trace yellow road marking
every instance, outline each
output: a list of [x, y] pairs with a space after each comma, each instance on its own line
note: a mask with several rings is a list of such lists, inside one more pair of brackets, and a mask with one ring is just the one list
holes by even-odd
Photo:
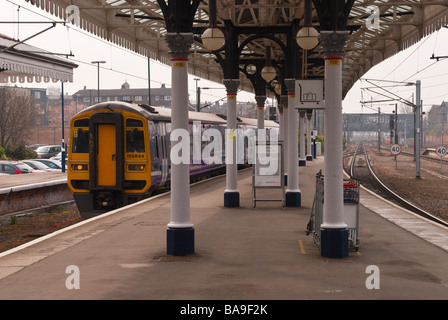
[[307, 253], [303, 244], [303, 241], [302, 240], [298, 240], [299, 248], [300, 248], [300, 252], [303, 254], [307, 254]]

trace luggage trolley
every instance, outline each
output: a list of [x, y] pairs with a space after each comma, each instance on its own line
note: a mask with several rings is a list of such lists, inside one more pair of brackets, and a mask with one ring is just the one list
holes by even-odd
[[[348, 233], [349, 249], [353, 251], [358, 251], [360, 242], [358, 235], [359, 221], [359, 199], [360, 185], [359, 180], [352, 178], [348, 179], [344, 179], [343, 183], [344, 209], [344, 220], [347, 225]], [[316, 174], [316, 189], [309, 222], [306, 227], [306, 235], [312, 234], [314, 243], [320, 248], [321, 231], [320, 227], [322, 223], [323, 215], [324, 191], [324, 177], [321, 170]]]
[[360, 184], [358, 179], [351, 178], [344, 181], [344, 220], [347, 225], [348, 230], [349, 249], [356, 251], [358, 251], [360, 241], [358, 236], [359, 218], [359, 200]]

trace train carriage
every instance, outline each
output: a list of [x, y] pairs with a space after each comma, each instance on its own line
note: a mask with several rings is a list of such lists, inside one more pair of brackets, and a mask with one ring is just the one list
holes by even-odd
[[[68, 166], [67, 171], [68, 183], [82, 217], [87, 218], [139, 201], [150, 196], [153, 191], [165, 187], [169, 187], [170, 180], [171, 120], [171, 109], [116, 101], [100, 103], [84, 109], [72, 118], [70, 128], [70, 146], [68, 150]], [[207, 142], [200, 138], [195, 146], [194, 138], [201, 137], [206, 130], [213, 129], [223, 137], [226, 129], [225, 117], [214, 114], [193, 112], [189, 112], [189, 131], [191, 147], [190, 158], [190, 176], [192, 181], [225, 171], [224, 153], [217, 152], [210, 154], [193, 152], [196, 145], [203, 150]], [[254, 128], [252, 119], [238, 118], [241, 129]], [[277, 123], [269, 121], [266, 126], [276, 129]], [[220, 141], [224, 150], [224, 137]]]

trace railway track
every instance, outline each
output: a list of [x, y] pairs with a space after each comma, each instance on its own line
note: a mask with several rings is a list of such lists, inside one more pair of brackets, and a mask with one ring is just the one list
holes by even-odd
[[[442, 163], [444, 164], [448, 164], [448, 157], [441, 158], [428, 155], [421, 154], [420, 157], [421, 160], [427, 160], [431, 162], [434, 162], [438, 164]], [[402, 151], [401, 150], [400, 155], [414, 158], [415, 157], [414, 153], [406, 152], [407, 151]], [[390, 150], [382, 147], [381, 150], [389, 152]]]
[[348, 153], [347, 156], [352, 156], [349, 167], [345, 169], [348, 175], [361, 181], [361, 184], [368, 189], [393, 202], [413, 212], [434, 222], [448, 227], [448, 222], [445, 221], [435, 216], [420, 208], [411, 202], [405, 199], [392, 190], [380, 180], [378, 176], [375, 173], [370, 163], [369, 158], [363, 143], [359, 143], [353, 153]]

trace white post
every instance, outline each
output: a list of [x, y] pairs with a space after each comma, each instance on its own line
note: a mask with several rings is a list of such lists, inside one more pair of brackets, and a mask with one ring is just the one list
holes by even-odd
[[288, 125], [287, 138], [288, 148], [287, 152], [288, 164], [288, 174], [287, 189], [285, 193], [285, 207], [301, 207], [301, 192], [299, 188], [298, 156], [298, 114], [297, 109], [295, 109], [295, 79], [284, 79], [288, 90], [288, 112], [287, 119]]
[[345, 44], [349, 36], [349, 31], [321, 31], [319, 39], [323, 46], [324, 57], [325, 61], [325, 109], [324, 113], [325, 119], [324, 129], [325, 135], [324, 176], [324, 201], [323, 222], [321, 226], [321, 256], [340, 258], [348, 256], [348, 231], [346, 223], [344, 222], [343, 201], [343, 156], [342, 133], [342, 56]]
[[[167, 253], [171, 255], [180, 256], [186, 255], [194, 253], [194, 230], [193, 225], [190, 221], [190, 190], [189, 163], [181, 163], [177, 164], [171, 163], [171, 215], [167, 230]], [[179, 129], [188, 131], [189, 124], [188, 115], [188, 73], [187, 71], [189, 50], [193, 41], [193, 34], [189, 33], [166, 33], [165, 39], [171, 51], [171, 69], [172, 79], [171, 100], [172, 104], [171, 113], [172, 131]], [[172, 146], [184, 141], [171, 141]]]
[[300, 117], [299, 124], [300, 144], [299, 166], [306, 166], [305, 139], [305, 111], [300, 109], [299, 114], [299, 119]]
[[313, 159], [312, 152], [312, 148], [311, 144], [312, 144], [311, 134], [311, 130], [312, 124], [311, 125], [312, 115], [312, 110], [307, 110], [306, 114], [307, 120], [307, 152], [306, 161], [312, 161]]
[[226, 188], [224, 192], [224, 207], [239, 207], [239, 196], [237, 172], [236, 147], [236, 132], [237, 126], [236, 103], [237, 90], [240, 83], [238, 79], [224, 79], [223, 82], [227, 91], [227, 130], [225, 139], [226, 143]]
[[284, 139], [284, 126], [283, 105], [282, 105], [278, 107], [279, 111], [279, 141], [283, 141]]
[[280, 114], [281, 119], [283, 119], [283, 121], [280, 125], [281, 132], [282, 134], [283, 148], [284, 162], [283, 161], [284, 169], [284, 177], [285, 181], [284, 182], [285, 186], [287, 186], [288, 163], [288, 148], [287, 141], [288, 141], [287, 137], [288, 113], [288, 95], [283, 95], [285, 96], [281, 96], [282, 106], [282, 114]]
[[[415, 136], [414, 140], [415, 148], [416, 170], [416, 178], [420, 178], [420, 151], [421, 146], [420, 143], [421, 129], [420, 125], [421, 113], [421, 81], [417, 79], [416, 84], [416, 97], [415, 120]], [[443, 141], [443, 133], [442, 135], [442, 143]]]

